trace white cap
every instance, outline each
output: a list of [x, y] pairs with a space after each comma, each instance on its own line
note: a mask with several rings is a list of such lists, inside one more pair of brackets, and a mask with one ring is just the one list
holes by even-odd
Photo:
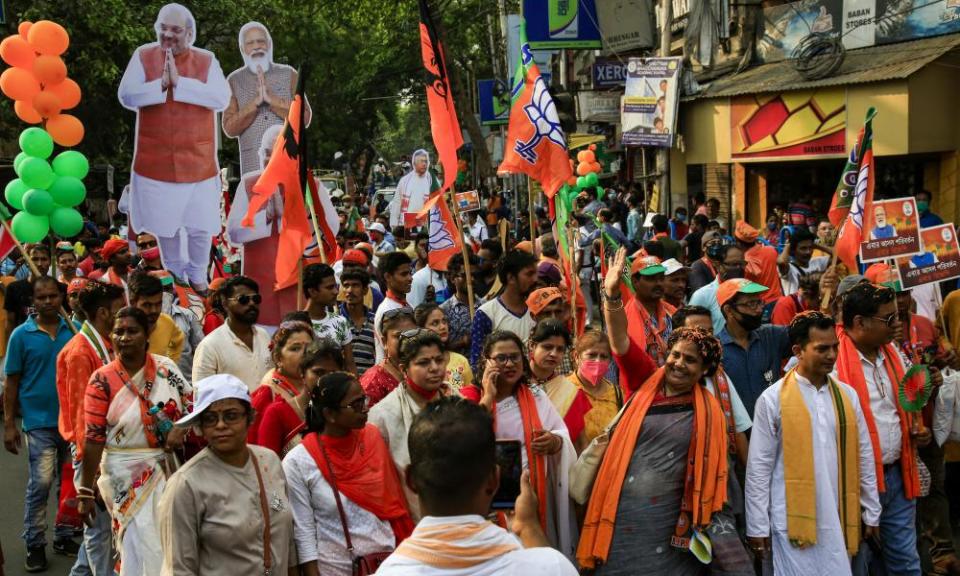
[[343, 196], [344, 196], [344, 191], [338, 188], [337, 188], [330, 192], [330, 196], [333, 198], [339, 198]]
[[385, 227], [379, 222], [375, 222], [367, 227], [367, 231], [375, 231], [385, 235], [386, 231]]
[[666, 268], [665, 275], [666, 277], [678, 271], [686, 269], [689, 270], [689, 267], [685, 266], [676, 259], [671, 257], [660, 264]]
[[235, 376], [228, 374], [217, 374], [203, 379], [195, 384], [196, 395], [193, 410], [189, 415], [183, 417], [174, 424], [179, 427], [187, 427], [195, 424], [200, 414], [216, 401], [227, 399], [236, 399], [251, 403], [251, 397], [246, 384]]

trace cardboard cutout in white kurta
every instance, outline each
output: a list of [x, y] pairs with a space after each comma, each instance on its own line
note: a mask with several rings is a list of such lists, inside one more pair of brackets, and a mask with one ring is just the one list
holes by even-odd
[[395, 197], [390, 206], [390, 227], [404, 226], [406, 228], [412, 228], [423, 223], [423, 219], [418, 219], [417, 215], [422, 208], [433, 187], [434, 181], [430, 168], [430, 160], [428, 152], [423, 149], [418, 149], [411, 157], [413, 168], [409, 173], [402, 177], [398, 183]]
[[120, 84], [118, 96], [123, 106], [137, 112], [136, 138], [129, 196], [121, 199], [121, 208], [128, 214], [133, 230], [150, 232], [158, 238], [164, 266], [177, 277], [188, 280], [197, 288], [206, 288], [212, 237], [220, 232], [220, 206], [221, 184], [217, 159], [216, 112], [225, 110], [230, 96], [229, 87], [214, 53], [193, 47], [197, 25], [191, 13], [183, 5], [172, 3], [161, 8], [155, 25], [158, 41], [139, 47], [132, 56]]

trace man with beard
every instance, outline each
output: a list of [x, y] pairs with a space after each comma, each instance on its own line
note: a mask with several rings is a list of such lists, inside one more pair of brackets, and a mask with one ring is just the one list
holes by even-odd
[[128, 241], [115, 238], [112, 238], [106, 242], [101, 250], [101, 256], [108, 265], [107, 270], [97, 271], [90, 274], [89, 279], [111, 284], [124, 288], [127, 292], [127, 281], [131, 260], [131, 258]]
[[137, 271], [130, 277], [129, 292], [130, 304], [144, 312], [147, 317], [150, 329], [148, 342], [150, 353], [170, 358], [175, 363], [179, 363], [184, 346], [185, 337], [184, 333], [177, 325], [171, 316], [162, 312], [163, 304], [163, 288], [162, 281], [158, 278], [145, 271]]
[[678, 260], [671, 258], [662, 263], [665, 268], [664, 285], [664, 300], [676, 309], [682, 308], [685, 304], [688, 296], [687, 292], [688, 276], [690, 269], [679, 262]]
[[745, 265], [744, 251], [735, 245], [725, 245], [719, 248], [720, 259], [714, 263], [718, 273], [712, 282], [695, 291], [689, 301], [691, 306], [701, 306], [710, 310], [713, 324], [713, 333], [718, 334], [724, 329], [725, 322], [720, 305], [717, 301], [717, 293], [721, 282], [743, 277]]
[[417, 223], [417, 215], [434, 186], [434, 178], [429, 169], [430, 164], [429, 155], [426, 150], [418, 149], [412, 154], [413, 170], [404, 176], [398, 183], [395, 197], [390, 207], [390, 227], [402, 226], [412, 229]]
[[482, 300], [486, 301], [496, 297], [502, 288], [497, 273], [499, 262], [503, 255], [503, 247], [499, 239], [492, 238], [483, 241], [477, 255], [479, 261], [476, 270], [473, 274], [474, 278], [474, 292], [478, 301]]
[[720, 285], [715, 298], [726, 320], [726, 325], [717, 335], [723, 347], [723, 362], [725, 371], [736, 389], [752, 419], [757, 400], [764, 390], [779, 379], [783, 362], [792, 355], [787, 326], [762, 325], [763, 295], [769, 288], [743, 278], [725, 280]]
[[[297, 71], [289, 66], [273, 62], [273, 42], [268, 30], [263, 24], [253, 21], [244, 25], [239, 31], [239, 45], [245, 66], [232, 72], [227, 78], [231, 93], [230, 102], [223, 114], [223, 130], [226, 136], [239, 139], [241, 176], [261, 169], [258, 154], [265, 131], [271, 126], [284, 124], [296, 91]], [[305, 119], [309, 122], [310, 113], [308, 107]]]
[[177, 277], [186, 278], [198, 292], [206, 289], [211, 238], [220, 232], [221, 183], [217, 156], [215, 115], [226, 107], [230, 96], [229, 87], [215, 56], [211, 52], [193, 47], [197, 32], [194, 17], [183, 5], [172, 3], [161, 7], [155, 26], [158, 41], [138, 47], [128, 64], [118, 90], [118, 96], [123, 106], [137, 112], [136, 140], [129, 195], [121, 198], [121, 205], [130, 218], [130, 224], [136, 231], [148, 231], [157, 236], [166, 268]]
[[196, 349], [193, 367], [193, 381], [197, 382], [215, 374], [231, 374], [241, 379], [252, 392], [259, 386], [263, 377], [273, 365], [269, 348], [270, 338], [264, 329], [256, 325], [259, 315], [259, 306], [262, 301], [257, 283], [246, 276], [233, 276], [225, 282], [220, 289], [221, 301], [227, 313], [227, 321], [204, 338]]
[[478, 309], [474, 318], [471, 336], [471, 346], [470, 363], [475, 369], [482, 355], [483, 346], [487, 336], [495, 330], [507, 330], [519, 336], [522, 341], [526, 341], [534, 326], [534, 321], [528, 309], [526, 301], [537, 282], [537, 259], [533, 254], [520, 250], [512, 250], [505, 254], [499, 267], [498, 276], [503, 288], [499, 296], [489, 300]]

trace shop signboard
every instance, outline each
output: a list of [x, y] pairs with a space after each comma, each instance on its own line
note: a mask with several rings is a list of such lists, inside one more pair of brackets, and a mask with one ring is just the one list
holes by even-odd
[[602, 0], [596, 3], [596, 10], [600, 28], [603, 32], [603, 50], [607, 53], [617, 53], [636, 49], [653, 48], [655, 39], [654, 30], [654, 14], [651, 0]]
[[922, 245], [922, 252], [911, 257], [898, 258], [896, 262], [902, 288], [909, 289], [924, 284], [933, 283], [960, 277], [960, 249], [958, 245], [956, 229], [952, 222], [940, 225], [921, 229], [920, 234]]
[[627, 65], [624, 61], [613, 59], [597, 58], [592, 66], [592, 75], [594, 88], [603, 88], [624, 87], [627, 74]]
[[507, 124], [509, 120], [511, 97], [509, 88], [506, 82], [496, 79], [478, 80], [478, 95], [480, 119], [482, 125], [486, 126]]
[[845, 157], [846, 110], [846, 93], [844, 87], [828, 87], [819, 89], [771, 94], [742, 95], [731, 98], [731, 157], [737, 161], [746, 161], [797, 158]]
[[[507, 51], [508, 77], [511, 81], [515, 76], [516, 67], [520, 57], [519, 52], [519, 37], [521, 17], [516, 14], [507, 15]], [[546, 84], [550, 86], [552, 76], [550, 63], [553, 55], [558, 52], [555, 50], [531, 50], [532, 56], [540, 71], [541, 76]], [[529, 21], [527, 29], [529, 37]]]
[[532, 49], [598, 49], [602, 46], [596, 10], [595, 0], [523, 0], [523, 13], [526, 18], [526, 30], [529, 44]]
[[627, 76], [625, 90], [621, 108], [622, 140], [623, 145], [632, 146], [672, 147], [675, 133], [679, 90], [678, 82], [680, 77], [681, 61], [680, 57], [660, 58], [645, 58], [631, 57], [627, 63]]
[[619, 121], [622, 92], [590, 91], [581, 91], [577, 93], [578, 105], [578, 119], [583, 122], [599, 122], [614, 123]]
[[861, 243], [860, 250], [861, 262], [881, 261], [896, 257], [910, 256], [921, 253], [919, 218], [915, 197], [900, 198], [874, 201], [871, 209], [865, 219], [866, 239]]

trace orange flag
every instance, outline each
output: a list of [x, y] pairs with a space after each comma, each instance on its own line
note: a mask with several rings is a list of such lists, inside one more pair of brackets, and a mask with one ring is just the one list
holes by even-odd
[[444, 196], [445, 192], [440, 188], [434, 176], [434, 186], [430, 197], [425, 203], [419, 214], [429, 214], [427, 223], [429, 236], [428, 251], [428, 264], [431, 269], [439, 271], [446, 271], [448, 262], [455, 254], [462, 253], [462, 244], [463, 240]]
[[457, 151], [463, 144], [463, 138], [457, 117], [448, 76], [444, 51], [431, 16], [426, 0], [420, 0], [420, 30], [422, 57], [426, 78], [426, 92], [431, 121], [432, 138], [438, 153], [439, 160], [443, 168], [444, 181], [441, 189], [446, 192], [456, 180], [458, 166]]
[[837, 213], [837, 206], [845, 203], [847, 214], [842, 218], [834, 248], [838, 259], [844, 263], [852, 273], [858, 270], [857, 260], [862, 240], [864, 215], [873, 212], [872, 204], [874, 197], [875, 176], [874, 157], [872, 147], [872, 120], [876, 113], [872, 107], [868, 112], [864, 127], [857, 144], [859, 151], [858, 162], [855, 167], [856, 172], [853, 177], [844, 176], [844, 180], [849, 180], [853, 185], [846, 198], [843, 198], [839, 187], [832, 204], [830, 217], [832, 221]]

